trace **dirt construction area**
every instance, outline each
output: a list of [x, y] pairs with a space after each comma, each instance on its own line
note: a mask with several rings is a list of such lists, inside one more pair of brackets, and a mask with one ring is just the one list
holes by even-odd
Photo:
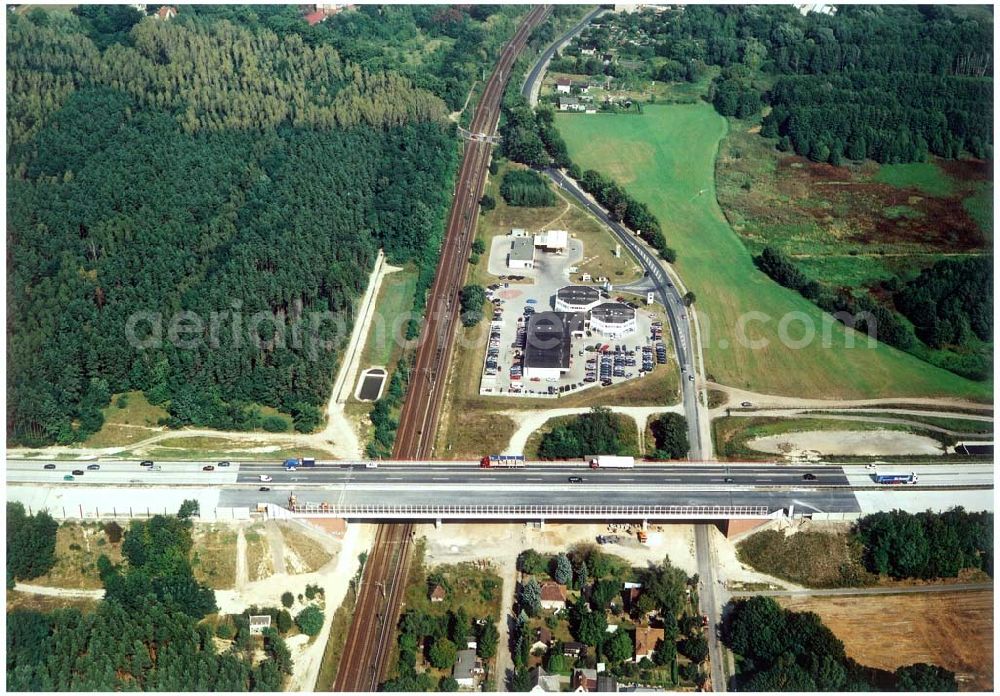
[[814, 431], [787, 433], [756, 438], [746, 444], [754, 450], [788, 456], [801, 456], [813, 453], [824, 455], [850, 455], [873, 456], [943, 454], [941, 444], [929, 437], [898, 431], [878, 430], [874, 431]]
[[901, 666], [922, 662], [939, 665], [955, 672], [961, 691], [993, 691], [993, 599], [991, 590], [969, 592], [916, 594], [889, 596], [861, 596], [796, 598], [780, 598], [780, 604], [791, 611], [814, 611], [845, 645], [848, 656], [865, 665], [891, 671]]

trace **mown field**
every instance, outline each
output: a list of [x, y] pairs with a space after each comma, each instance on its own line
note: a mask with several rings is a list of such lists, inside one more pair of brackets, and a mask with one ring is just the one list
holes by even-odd
[[[795, 292], [779, 286], [754, 267], [750, 253], [730, 227], [716, 200], [715, 161], [720, 141], [727, 132], [727, 122], [708, 104], [647, 105], [642, 115], [594, 115], [582, 118], [557, 115], [557, 122], [575, 163], [610, 175], [657, 214], [669, 242], [678, 252], [677, 270], [695, 295], [708, 374], [719, 382], [761, 392], [792, 395], [821, 394], [832, 399], [895, 396], [956, 396], [985, 401], [993, 398], [991, 385], [972, 382], [880, 343], [870, 348], [867, 341], [835, 322]], [[812, 328], [814, 340], [804, 341]]]

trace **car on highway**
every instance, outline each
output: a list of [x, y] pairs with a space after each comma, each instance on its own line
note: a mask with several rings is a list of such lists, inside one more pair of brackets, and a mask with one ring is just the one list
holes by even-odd
[[87, 470], [91, 471], [95, 471], [100, 470], [100, 465], [98, 464], [91, 464], [87, 466]]
[[374, 468], [378, 468], [378, 462], [370, 461], [365, 464], [365, 468], [374, 469]]
[[742, 407], [747, 408], [752, 406], [752, 403], [748, 401], [744, 401], [739, 405]]
[[140, 466], [146, 467], [150, 467], [154, 465], [152, 460], [144, 460], [140, 462]]
[[203, 467], [202, 468], [203, 471], [214, 471], [215, 467], [212, 465], [207, 465]]
[[72, 471], [73, 476], [82, 476], [86, 473], [82, 470], [77, 469]]
[[729, 476], [727, 476], [724, 478], [724, 482], [727, 483], [733, 483], [734, 481], [733, 477]]
[[149, 467], [149, 471], [160, 471], [162, 470], [162, 466], [158, 465], [152, 465]]
[[64, 475], [63, 480], [66, 481], [73, 481], [75, 480], [73, 475], [67, 474], [68, 475]]
[[803, 480], [812, 481], [818, 480], [815, 474], [809, 473], [807, 473], [803, 475]]
[[274, 480], [271, 476], [264, 474], [258, 476], [258, 478], [260, 482], [270, 482]]
[[56, 469], [56, 465], [51, 463], [43, 465], [43, 469], [49, 470], [53, 470]]
[[582, 477], [576, 476], [572, 476], [568, 477], [568, 482], [573, 483], [579, 483], [583, 481]]
[[688, 375], [688, 380], [692, 382], [695, 380], [693, 373]]
[[232, 463], [228, 461], [221, 461], [217, 463], [218, 468], [219, 467], [229, 467]]
[[269, 487], [263, 486], [259, 488], [260, 493], [261, 492], [267, 492], [271, 490]]

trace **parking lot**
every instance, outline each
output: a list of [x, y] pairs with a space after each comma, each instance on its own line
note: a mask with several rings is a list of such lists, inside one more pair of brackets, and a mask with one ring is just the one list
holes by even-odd
[[[554, 310], [556, 290], [568, 284], [597, 286], [593, 283], [582, 283], [578, 273], [571, 273], [572, 259], [579, 259], [584, 250], [578, 240], [572, 240], [567, 254], [538, 252], [534, 268], [497, 273], [497, 281], [486, 289], [493, 309], [480, 389], [481, 395], [551, 397], [588, 388], [599, 388], [643, 377], [668, 360], [666, 347], [662, 340], [664, 326], [656, 315], [643, 309], [645, 298], [602, 291], [602, 301], [627, 303], [635, 309], [637, 330], [629, 336], [613, 338], [588, 330], [580, 338], [573, 338], [569, 370], [560, 379], [525, 379], [520, 361], [525, 347], [527, 320], [532, 314]], [[494, 244], [489, 265], [492, 272], [505, 267], [506, 244]]]

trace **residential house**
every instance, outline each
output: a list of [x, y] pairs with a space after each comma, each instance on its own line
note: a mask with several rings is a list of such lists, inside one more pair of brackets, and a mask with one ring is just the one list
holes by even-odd
[[567, 78], [558, 78], [556, 81], [556, 89], [557, 93], [570, 94], [573, 84], [571, 80]]
[[570, 685], [572, 691], [576, 693], [595, 692], [598, 690], [598, 674], [596, 669], [578, 668], [573, 671]]
[[444, 600], [446, 596], [446, 591], [443, 586], [439, 585], [435, 585], [431, 590], [429, 594], [429, 598], [431, 602], [440, 602]]
[[654, 628], [647, 626], [637, 626], [635, 633], [635, 655], [634, 660], [637, 664], [644, 657], [652, 659], [652, 655], [658, 642], [664, 639], [664, 629], [660, 628]]
[[530, 690], [531, 693], [553, 692], [561, 692], [562, 688], [562, 678], [558, 675], [546, 673], [542, 667], [538, 665], [530, 674], [532, 686]]
[[261, 635], [264, 629], [271, 627], [271, 615], [251, 615], [249, 618], [249, 627], [251, 635]]
[[178, 12], [177, 8], [173, 6], [164, 5], [159, 7], [159, 8], [154, 16], [159, 19], [165, 21], [173, 18], [177, 16]]
[[589, 82], [585, 81], [575, 81], [572, 83], [572, 87], [578, 90], [582, 94], [588, 94], [591, 86]]
[[573, 657], [577, 658], [585, 656], [587, 652], [587, 646], [582, 643], [574, 641], [569, 641], [562, 644], [563, 655], [569, 657]]
[[541, 586], [541, 607], [544, 609], [561, 609], [565, 608], [566, 602], [566, 594], [565, 587], [553, 581], [546, 581]]
[[578, 111], [585, 110], [585, 105], [581, 104], [578, 99], [571, 97], [559, 97], [559, 111]]
[[547, 651], [552, 643], [552, 635], [551, 630], [544, 626], [543, 626], [536, 629], [535, 634], [536, 640], [531, 646], [531, 652], [540, 649]]
[[616, 680], [613, 676], [605, 674], [598, 674], [597, 681], [597, 691], [603, 693], [613, 693], [618, 691], [618, 685]]
[[318, 11], [311, 12], [305, 15], [305, 19], [310, 26], [314, 26], [323, 21], [328, 17], [324, 12], [316, 10]]
[[453, 677], [461, 687], [474, 688], [476, 676], [484, 673], [482, 662], [476, 655], [476, 651], [471, 649], [458, 651], [453, 671]]

